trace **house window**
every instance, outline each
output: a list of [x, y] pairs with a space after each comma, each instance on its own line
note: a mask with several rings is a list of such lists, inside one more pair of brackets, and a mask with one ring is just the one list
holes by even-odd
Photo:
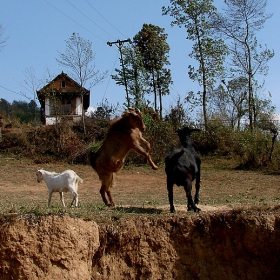
[[61, 88], [65, 88], [66, 86], [66, 81], [61, 81]]

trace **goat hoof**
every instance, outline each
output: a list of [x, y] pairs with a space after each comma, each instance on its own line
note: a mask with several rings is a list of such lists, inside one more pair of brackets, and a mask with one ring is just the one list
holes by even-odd
[[157, 166], [153, 166], [152, 169], [154, 170], [158, 170], [158, 167]]

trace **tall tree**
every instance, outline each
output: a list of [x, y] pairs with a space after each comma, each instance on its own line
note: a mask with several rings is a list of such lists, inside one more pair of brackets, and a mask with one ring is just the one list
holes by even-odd
[[[168, 56], [170, 48], [167, 42], [167, 35], [164, 31], [164, 29], [154, 25], [150, 24], [143, 24], [142, 29], [134, 36], [133, 40], [134, 44], [138, 47], [143, 59], [144, 66], [147, 71], [149, 75], [149, 82], [151, 86], [152, 90], [154, 94], [154, 107], [155, 111], [158, 111], [158, 107], [157, 102], [159, 97], [160, 106], [159, 104], [160, 117], [162, 117], [162, 95], [169, 94], [169, 87], [170, 83], [172, 83], [170, 70], [163, 67], [169, 65]], [[165, 81], [164, 77], [167, 78]]]
[[[124, 80], [126, 77], [126, 83], [128, 92], [130, 96], [129, 104], [134, 107], [141, 108], [146, 103], [144, 96], [148, 91], [147, 72], [143, 64], [143, 60], [137, 46], [131, 45], [126, 47], [122, 47], [121, 51], [122, 53], [124, 69], [115, 69], [116, 73], [115, 75], [111, 75], [118, 85], [126, 85]], [[125, 77], [123, 76], [125, 71]]]
[[[95, 55], [92, 50], [92, 43], [88, 40], [81, 38], [78, 33], [73, 33], [69, 40], [66, 40], [66, 48], [65, 53], [59, 52], [59, 59], [56, 59], [59, 64], [66, 67], [70, 69], [70, 75], [84, 88], [87, 86], [89, 89], [98, 84], [102, 82], [108, 75], [108, 71], [102, 73], [98, 70], [95, 69], [95, 65], [94, 61], [95, 59]], [[83, 109], [82, 117], [83, 116], [84, 131], [85, 133], [84, 108]], [[82, 102], [83, 104], [83, 95], [86, 93], [81, 93]]]
[[170, 6], [164, 7], [162, 9], [163, 15], [170, 15], [175, 19], [171, 22], [171, 26], [177, 25], [180, 27], [185, 27], [187, 32], [187, 39], [194, 41], [192, 51], [189, 55], [199, 63], [197, 69], [193, 66], [189, 65], [189, 72], [188, 72], [190, 79], [198, 82], [202, 87], [202, 94], [200, 91], [199, 93], [202, 104], [205, 127], [207, 128], [207, 91], [213, 87], [217, 77], [221, 75], [224, 69], [223, 67], [223, 63], [227, 54], [227, 48], [222, 39], [216, 39], [214, 36], [212, 26], [212, 17], [216, 10], [215, 6], [213, 4], [213, 0], [189, 0], [185, 1], [181, 0], [170, 0]]
[[232, 65], [230, 75], [230, 79], [236, 78], [236, 75], [245, 77], [247, 80], [248, 108], [248, 116], [251, 130], [253, 130], [256, 119], [256, 105], [255, 103], [256, 97], [254, 93], [254, 83], [257, 75], [266, 75], [268, 71], [267, 63], [274, 55], [274, 51], [260, 45], [257, 40], [255, 33], [262, 29], [266, 20], [272, 16], [264, 12], [267, 4], [267, 0], [225, 0], [225, 7], [222, 14], [217, 14], [217, 17], [215, 21], [215, 27], [217, 31], [230, 41], [230, 49]]

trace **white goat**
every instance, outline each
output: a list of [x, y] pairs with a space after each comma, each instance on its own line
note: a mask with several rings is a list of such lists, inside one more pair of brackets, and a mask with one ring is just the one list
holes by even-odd
[[44, 180], [48, 188], [49, 192], [48, 207], [50, 207], [51, 198], [53, 192], [59, 192], [60, 194], [60, 199], [64, 207], [65, 207], [63, 192], [67, 192], [69, 191], [73, 195], [73, 199], [71, 203], [71, 207], [73, 204], [75, 200], [75, 207], [79, 206], [78, 205], [78, 184], [79, 182], [83, 183], [83, 180], [72, 170], [65, 170], [64, 172], [60, 173], [50, 172], [42, 169], [36, 171], [37, 181], [39, 183]]

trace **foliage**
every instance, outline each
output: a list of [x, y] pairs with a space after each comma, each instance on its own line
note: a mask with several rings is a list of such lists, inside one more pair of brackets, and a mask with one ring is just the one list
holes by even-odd
[[186, 125], [194, 125], [194, 124], [191, 120], [191, 119], [190, 115], [187, 115], [188, 110], [185, 109], [182, 102], [181, 103], [180, 97], [177, 101], [176, 106], [170, 106], [169, 113], [166, 114], [164, 119], [166, 120], [164, 121], [170, 122], [174, 128], [178, 128], [183, 126]]
[[[207, 118], [207, 93], [211, 87], [213, 87], [217, 77], [221, 76], [224, 70], [223, 63], [228, 52], [227, 47], [221, 38], [215, 38], [213, 33], [212, 24], [212, 19], [216, 9], [213, 5], [213, 0], [195, 0], [191, 1], [171, 0], [171, 5], [167, 7], [162, 7], [163, 15], [171, 15], [174, 19], [171, 23], [171, 25], [177, 25], [180, 27], [185, 27], [187, 32], [187, 39], [188, 39], [194, 42], [192, 52], [188, 55], [198, 62], [197, 70], [194, 66], [189, 65], [189, 72], [188, 72], [190, 79], [198, 82], [202, 87], [202, 91], [197, 93], [202, 96], [199, 97], [203, 110], [204, 122], [206, 129], [208, 125]], [[193, 95], [187, 97], [190, 101]], [[197, 99], [194, 100], [196, 103]]]
[[117, 75], [112, 75], [112, 79], [114, 79], [118, 85], [125, 85], [125, 77], [126, 79], [126, 84], [129, 96], [129, 100], [127, 100], [127, 104], [124, 106], [128, 106], [140, 108], [146, 104], [144, 96], [148, 92], [149, 86], [147, 76], [147, 72], [143, 64], [143, 60], [141, 55], [137, 46], [131, 44], [131, 46], [119, 48], [122, 54], [123, 62], [123, 69], [115, 69]]
[[[11, 130], [3, 133], [0, 148], [0, 152], [14, 155], [20, 157], [30, 157], [37, 163], [45, 163], [55, 161], [62, 161], [67, 162], [88, 164], [88, 152], [99, 147], [106, 135], [110, 123], [110, 119], [98, 119], [86, 118], [86, 126], [88, 133], [84, 136], [82, 123], [70, 124], [67, 120], [63, 120], [59, 127], [42, 125], [34, 128], [29, 127], [28, 129], [23, 127], [19, 130]], [[272, 167], [276, 169], [280, 168], [280, 145], [277, 137], [279, 129], [278, 125], [271, 120], [271, 116], [265, 114], [259, 118], [258, 128], [252, 133], [244, 123], [239, 130], [234, 129], [230, 123], [224, 120], [217, 115], [212, 115], [209, 119], [209, 125], [208, 130], [203, 130], [192, 134], [193, 143], [197, 151], [204, 157], [230, 158], [239, 163], [240, 167], [247, 168], [255, 168]], [[180, 103], [178, 102], [177, 107], [171, 108], [171, 112], [167, 114], [165, 120], [161, 120], [158, 115], [152, 108], [148, 107], [143, 109], [143, 116], [146, 129], [142, 136], [149, 141], [151, 145], [151, 155], [155, 163], [159, 164], [163, 164], [169, 148], [179, 144], [178, 136], [175, 132], [176, 129], [185, 125], [194, 126], [186, 117]], [[126, 165], [140, 165], [145, 163], [142, 157], [133, 152], [127, 156]]]
[[38, 120], [40, 120], [40, 111], [36, 104], [37, 103], [32, 100], [28, 103], [23, 101], [17, 101], [15, 100], [11, 103], [10, 103], [4, 99], [0, 98], [0, 115], [2, 115], [6, 121], [5, 125], [9, 126], [13, 126], [18, 121], [23, 124], [37, 124]]
[[89, 117], [96, 121], [104, 121], [108, 122], [115, 114], [118, 108], [118, 105], [114, 106], [116, 105], [109, 104], [108, 100], [106, 99], [97, 105], [97, 109], [93, 112], [90, 113]]
[[[154, 96], [154, 110], [157, 111], [159, 110], [160, 116], [162, 119], [162, 96], [169, 94], [169, 86], [172, 82], [171, 77], [171, 73], [169, 69], [164, 68], [164, 66], [169, 65], [168, 56], [170, 48], [167, 42], [167, 35], [164, 31], [164, 29], [154, 25], [150, 24], [143, 24], [142, 29], [134, 36], [133, 41], [137, 47], [142, 57], [144, 67], [149, 75], [148, 80], [153, 92]], [[159, 98], [159, 107], [157, 104]]]
[[[244, 168], [258, 168], [278, 165], [279, 158], [278, 154], [280, 146], [279, 140], [276, 140], [276, 134], [272, 133], [271, 126], [263, 122], [262, 128], [256, 129], [253, 133], [245, 126], [242, 130], [236, 131], [226, 122], [224, 122], [218, 118], [213, 118], [209, 120], [209, 129], [195, 135], [194, 143], [196, 144], [198, 150], [202, 155], [215, 156], [227, 156], [236, 159], [240, 166]], [[274, 126], [274, 133], [280, 129]]]

